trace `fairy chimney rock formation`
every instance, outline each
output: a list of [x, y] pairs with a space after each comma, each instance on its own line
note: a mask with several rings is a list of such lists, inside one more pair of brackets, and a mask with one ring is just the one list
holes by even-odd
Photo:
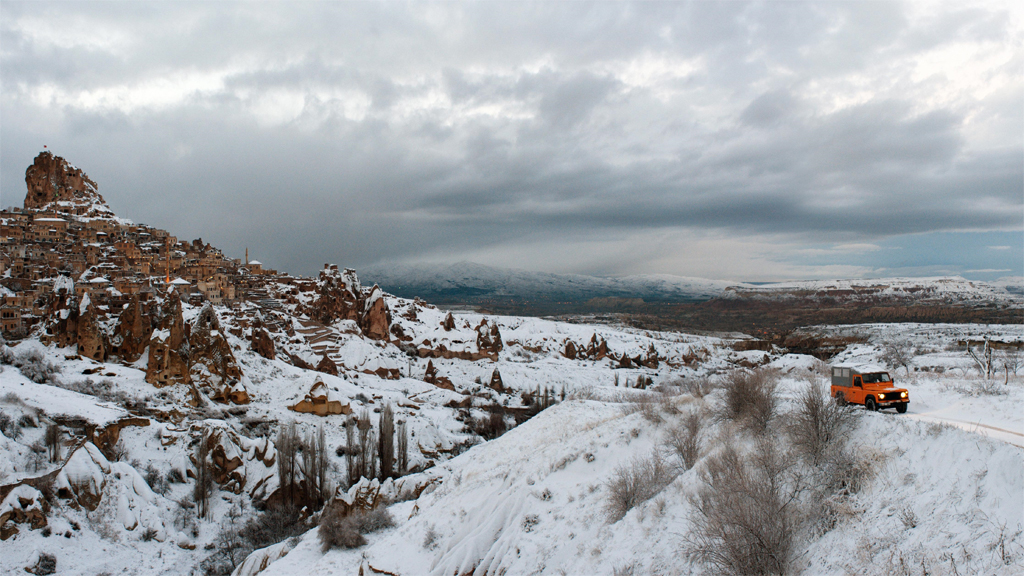
[[383, 297], [383, 291], [375, 284], [364, 303], [362, 316], [359, 321], [359, 325], [364, 335], [374, 340], [388, 340], [390, 331], [391, 319], [390, 311]]
[[170, 292], [164, 304], [160, 321], [149, 342], [149, 353], [145, 380], [158, 387], [180, 383], [191, 384], [189, 360], [189, 344], [186, 336], [180, 300], [176, 292]]

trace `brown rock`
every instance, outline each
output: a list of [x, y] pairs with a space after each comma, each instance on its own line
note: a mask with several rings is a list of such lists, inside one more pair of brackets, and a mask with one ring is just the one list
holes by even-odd
[[49, 297], [46, 319], [40, 339], [44, 344], [65, 347], [77, 343], [78, 331], [79, 301], [75, 294], [73, 281], [65, 276], [60, 276], [55, 283], [54, 288]]
[[215, 390], [214, 399], [223, 402], [247, 403], [249, 398], [241, 382], [242, 372], [220, 327], [219, 321], [212, 306], [208, 302], [203, 308], [193, 325], [188, 343], [189, 349], [189, 370], [190, 380], [200, 386], [209, 387]]
[[480, 352], [487, 355], [493, 359], [497, 359], [498, 354], [503, 348], [503, 343], [501, 337], [500, 332], [496, 323], [490, 323], [487, 319], [483, 319], [476, 329], [477, 335], [477, 345]]
[[442, 323], [442, 327], [443, 327], [445, 331], [452, 331], [455, 327], [455, 322], [451, 312], [448, 312]]
[[572, 341], [568, 341], [565, 346], [563, 353], [563, 356], [569, 359], [573, 360], [577, 358], [577, 347]]
[[496, 391], [500, 393], [504, 393], [505, 389], [500, 373], [496, 368], [492, 373], [489, 384], [488, 383], [489, 387]]
[[437, 387], [455, 392], [454, 386], [448, 378], [440, 375], [438, 371], [434, 366], [431, 359], [428, 363], [424, 378], [424, 381]]
[[389, 337], [391, 321], [391, 315], [383, 296], [383, 291], [375, 284], [363, 306], [363, 312], [359, 320], [359, 325], [364, 335], [369, 338], [379, 340], [387, 340]]
[[138, 360], [151, 338], [153, 329], [150, 317], [146, 314], [138, 295], [134, 294], [130, 298], [126, 307], [121, 313], [116, 324], [110, 341], [111, 347], [109, 353], [117, 356], [126, 363], [132, 363]]
[[325, 354], [315, 368], [317, 371], [335, 376], [338, 376], [339, 372], [337, 365]]
[[171, 292], [164, 303], [157, 330], [153, 332], [149, 344], [149, 354], [147, 366], [146, 381], [158, 387], [181, 383], [190, 384], [190, 351], [182, 316], [181, 303], [177, 293]]
[[322, 416], [327, 416], [333, 414], [351, 414], [352, 410], [349, 404], [344, 404], [337, 400], [331, 400], [328, 388], [324, 382], [318, 378], [314, 383], [310, 390], [301, 401], [294, 405], [289, 407], [290, 410], [302, 413], [310, 413]]
[[36, 157], [33, 164], [26, 171], [27, 194], [25, 200], [25, 208], [50, 209], [59, 212], [90, 216], [113, 215], [98, 192], [96, 184], [79, 169], [68, 164], [63, 158], [53, 156], [49, 151], [43, 151]]
[[266, 359], [274, 360], [276, 355], [274, 343], [269, 333], [264, 328], [254, 328], [252, 331], [250, 349]]
[[99, 361], [104, 361], [106, 349], [104, 336], [99, 327], [96, 316], [95, 308], [90, 301], [86, 301], [85, 309], [81, 311], [77, 324], [77, 333], [78, 351], [80, 355]]
[[309, 316], [327, 326], [339, 320], [349, 320], [358, 321], [362, 312], [361, 291], [359, 280], [354, 270], [349, 269], [339, 272], [337, 266], [330, 265], [321, 270], [316, 287], [317, 296], [310, 307]]

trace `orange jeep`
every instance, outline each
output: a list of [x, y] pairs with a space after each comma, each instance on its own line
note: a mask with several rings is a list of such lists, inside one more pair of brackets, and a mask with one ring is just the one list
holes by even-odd
[[905, 413], [909, 402], [908, 390], [894, 387], [892, 379], [887, 372], [862, 371], [854, 368], [846, 367], [832, 367], [831, 395], [840, 403], [863, 404], [867, 410], [875, 411], [884, 408], [895, 408], [898, 413]]

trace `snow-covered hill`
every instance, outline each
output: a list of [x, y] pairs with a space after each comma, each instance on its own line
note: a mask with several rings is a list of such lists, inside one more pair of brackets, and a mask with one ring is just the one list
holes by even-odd
[[756, 286], [734, 286], [727, 289], [723, 295], [730, 298], [818, 298], [827, 297], [845, 299], [912, 299], [918, 303], [939, 300], [966, 303], [1024, 303], [1024, 278], [1010, 277], [994, 282], [971, 281], [958, 276], [947, 277], [894, 278], [821, 280], [765, 284]]

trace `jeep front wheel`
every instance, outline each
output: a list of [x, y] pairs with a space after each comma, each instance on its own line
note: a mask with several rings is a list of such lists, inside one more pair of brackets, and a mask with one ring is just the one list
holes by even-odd
[[877, 405], [875, 399], [872, 397], [868, 397], [865, 402], [865, 408], [869, 411], [877, 411]]
[[907, 409], [907, 405], [906, 403], [903, 403], [896, 405], [896, 411], [901, 414], [906, 413]]

